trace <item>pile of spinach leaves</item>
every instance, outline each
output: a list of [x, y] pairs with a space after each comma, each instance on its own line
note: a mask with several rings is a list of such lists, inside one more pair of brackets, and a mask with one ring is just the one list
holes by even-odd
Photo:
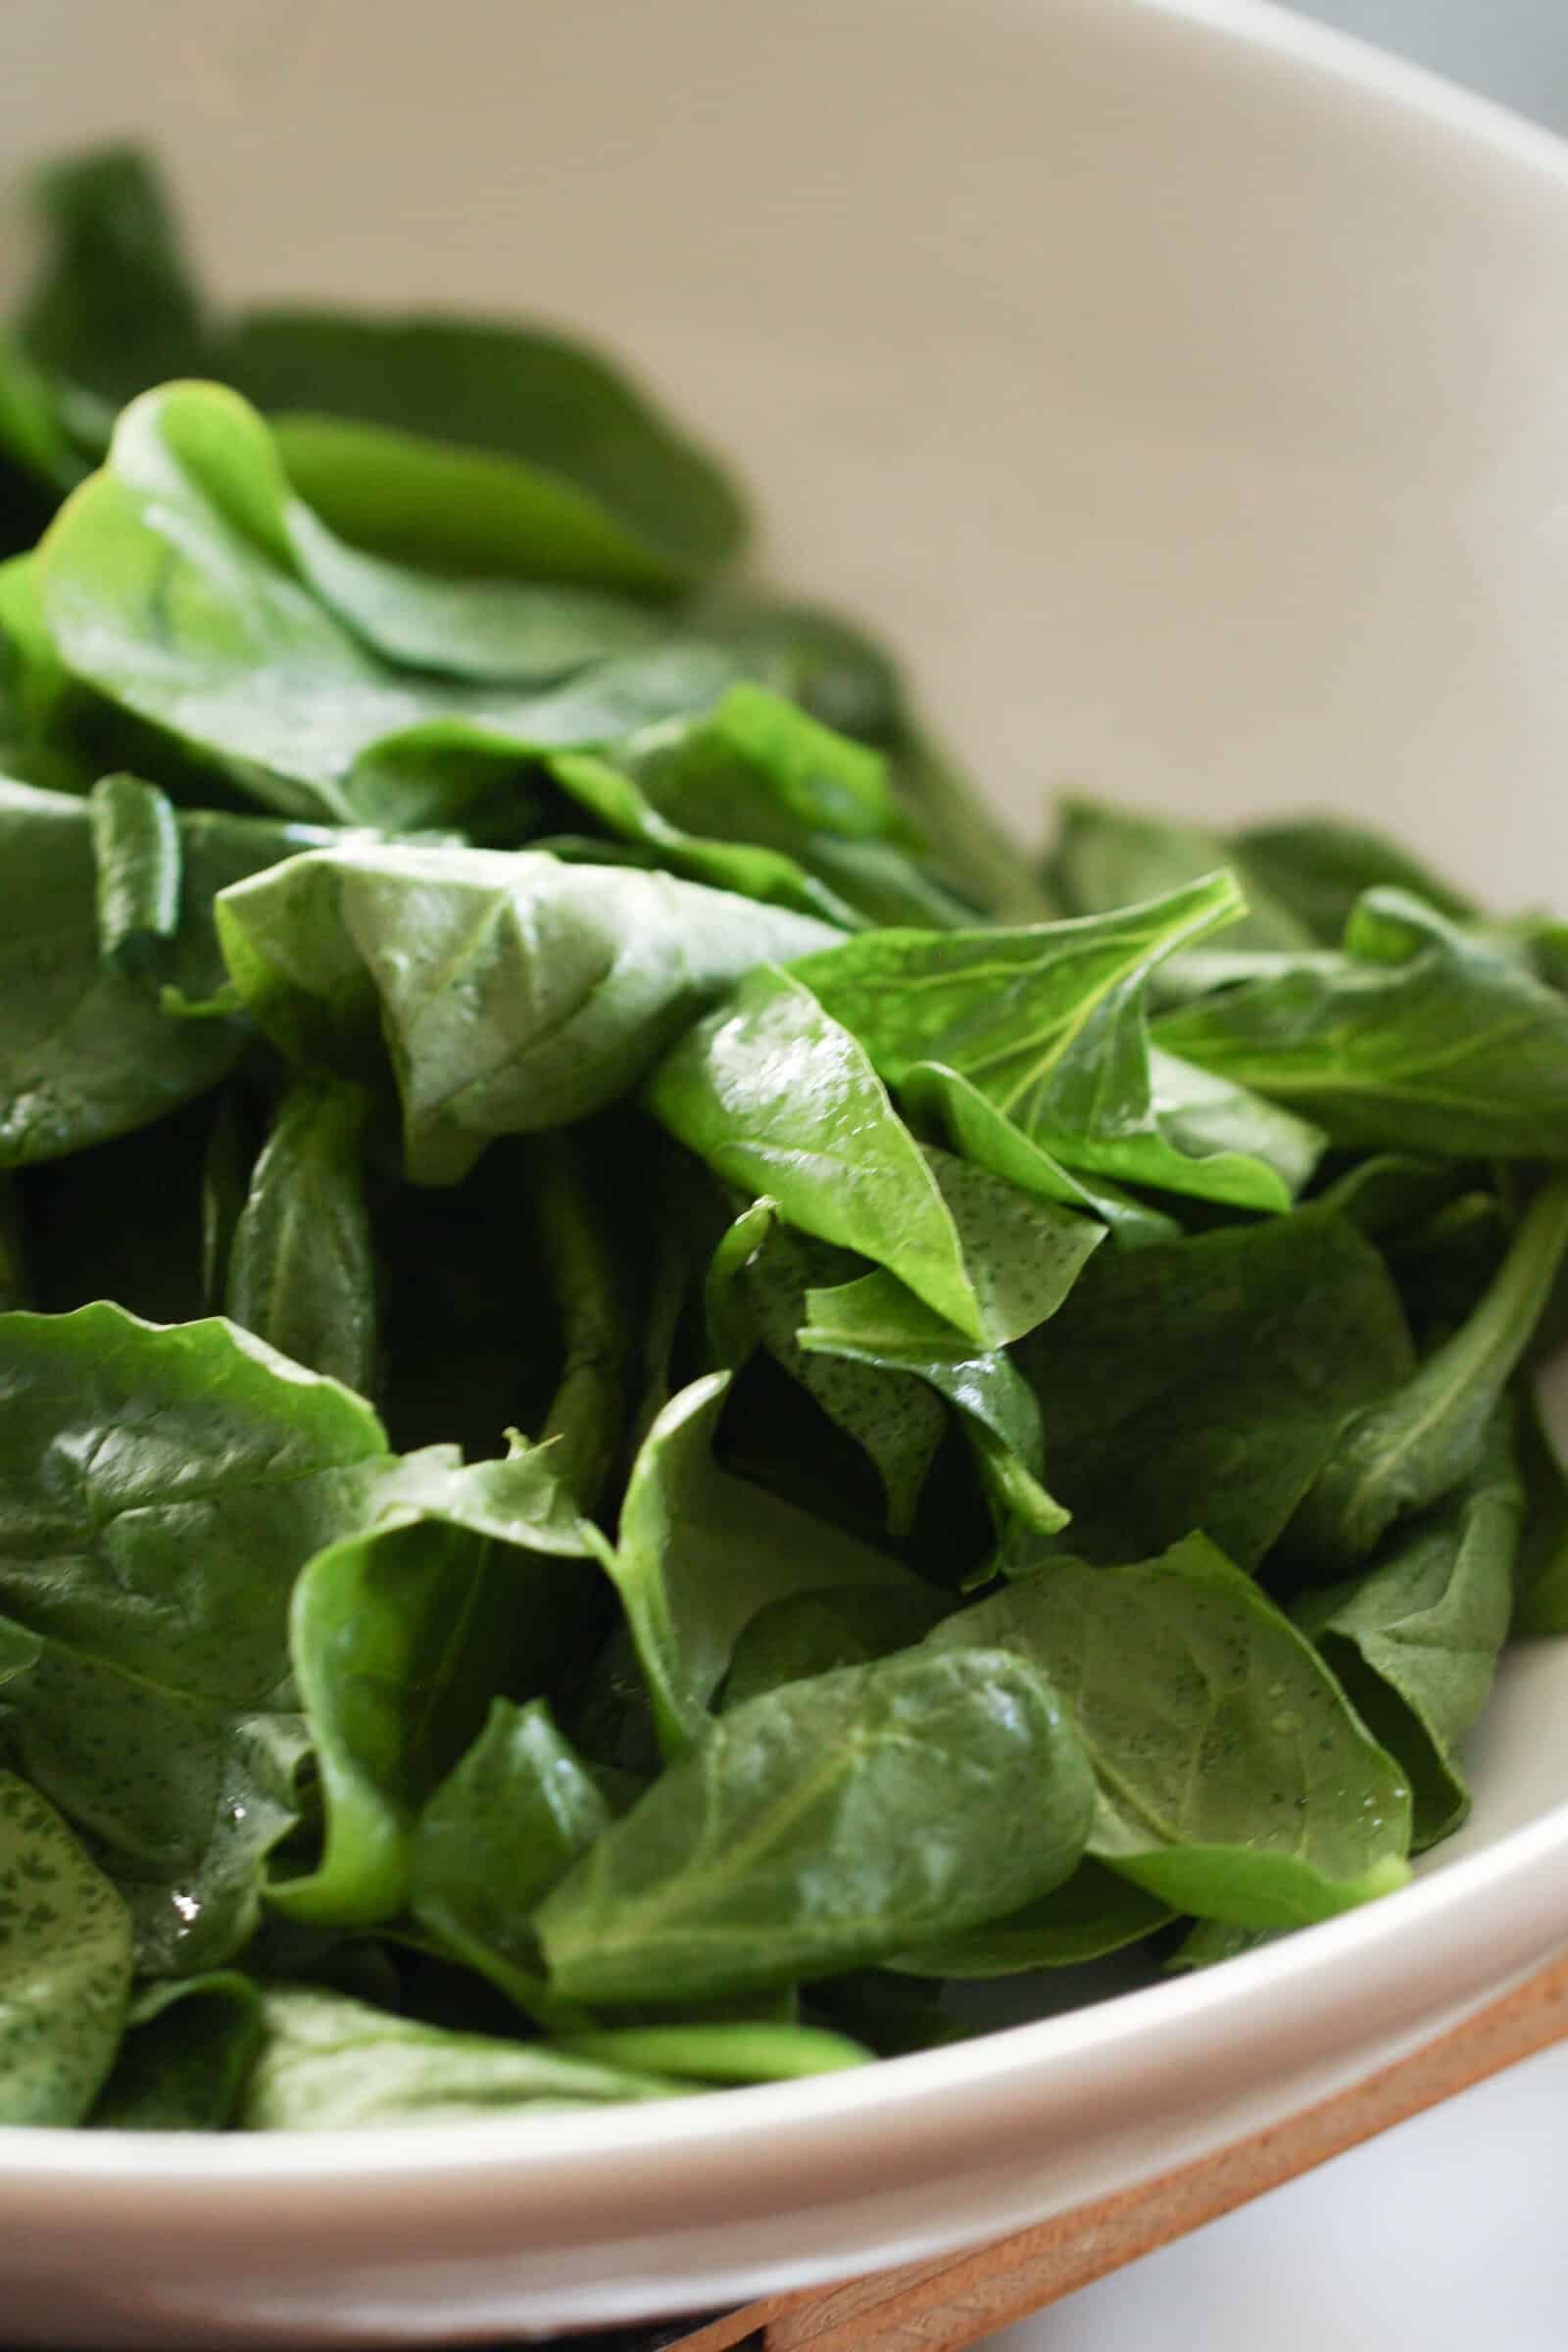
[[1568, 953], [1550, 921], [1493, 922], [1393, 844], [1326, 819], [1231, 835], [1077, 802], [1034, 873], [919, 732], [892, 663], [851, 625], [737, 577], [746, 514], [722, 470], [593, 350], [504, 322], [219, 310], [196, 284], [154, 172], [119, 149], [63, 161], [38, 181], [42, 258], [0, 354], [0, 2120], [126, 2128], [320, 2128], [670, 2096], [848, 2066], [957, 2031], [949, 1989], [969, 1978], [1077, 1969], [1133, 1943], [1186, 1966], [1386, 1892], [1467, 1810], [1463, 1751], [1508, 1637], [1568, 1628], [1568, 1492], [1529, 1386], [1568, 1300]]

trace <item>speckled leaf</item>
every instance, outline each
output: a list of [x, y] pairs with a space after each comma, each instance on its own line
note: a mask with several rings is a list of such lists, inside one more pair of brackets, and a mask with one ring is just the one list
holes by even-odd
[[1201, 1536], [1193, 1536], [1153, 1560], [1109, 1568], [1064, 1557], [943, 1623], [926, 1643], [939, 1654], [968, 1644], [1016, 1649], [1047, 1671], [1093, 1764], [1100, 1788], [1089, 1851], [1173, 1909], [1256, 1927], [1289, 1926], [1330, 1915], [1404, 1883], [1410, 1820], [1410, 1792], [1396, 1765], [1370, 1738], [1310, 1644], [1253, 1584]]
[[1200, 1526], [1242, 1566], [1254, 1567], [1275, 1543], [1352, 1414], [1408, 1376], [1414, 1360], [1398, 1298], [1380, 1255], [1344, 1221], [1311, 1208], [1264, 1224], [1226, 1228], [1177, 1244], [1099, 1254], [1055, 1316], [1012, 1351], [1041, 1403], [1053, 1491], [1072, 1512], [1071, 1548], [1098, 1561], [1143, 1557]]
[[132, 1926], [122, 1899], [52, 1806], [16, 1774], [0, 1771], [0, 2124], [70, 2125], [82, 2120], [110, 2069], [123, 2029], [130, 1984]]

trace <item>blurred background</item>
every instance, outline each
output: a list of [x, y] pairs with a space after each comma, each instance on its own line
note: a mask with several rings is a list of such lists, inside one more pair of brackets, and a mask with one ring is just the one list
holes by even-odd
[[[1568, 2339], [1568, 2248], [1555, 2182], [1568, 2163], [1568, 2046], [1490, 2082], [994, 2338], [984, 2352], [1151, 2352], [1159, 2344], [1200, 2352], [1384, 2352], [1417, 2344], [1426, 2352], [1471, 2352], [1479, 2341], [1508, 2352], [1561, 2352]], [[1319, 0], [1297, 11], [1399, 53], [1568, 134], [1568, 0]]]

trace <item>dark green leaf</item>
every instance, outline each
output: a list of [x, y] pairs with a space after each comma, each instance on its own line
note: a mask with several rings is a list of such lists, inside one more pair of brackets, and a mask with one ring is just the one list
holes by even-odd
[[612, 1820], [611, 1806], [541, 1700], [522, 1707], [497, 1697], [478, 1737], [425, 1802], [415, 1831], [410, 1860], [409, 1895], [414, 1915], [449, 1951], [471, 1966], [530, 2014], [549, 2020], [560, 2006], [548, 1992], [530, 1918], [539, 1900]]
[[949, 1155], [921, 1152], [856, 1039], [823, 1009], [812, 992], [787, 972], [765, 967], [753, 974], [718, 1010], [692, 1028], [655, 1072], [647, 1098], [658, 1118], [726, 1182], [776, 1199], [785, 1217], [800, 1229], [883, 1263], [931, 1306], [984, 1347], [1004, 1343], [1054, 1310], [1103, 1231]]
[[1310, 1644], [1241, 1571], [1201, 1536], [1193, 1536], [1153, 1560], [1109, 1568], [1064, 1558], [944, 1622], [926, 1643], [939, 1655], [968, 1644], [1015, 1649], [1048, 1672], [1094, 1765], [1099, 1790], [1089, 1851], [1172, 1909], [1249, 1926], [1289, 1926], [1329, 1915], [1403, 1884], [1409, 1833], [1410, 1794], [1392, 1759], [1368, 1736]]
[[1524, 1495], [1510, 1442], [1507, 1416], [1495, 1413], [1480, 1463], [1448, 1499], [1393, 1540], [1365, 1575], [1305, 1597], [1293, 1611], [1298, 1625], [1315, 1641], [1366, 1723], [1403, 1766], [1412, 1786], [1415, 1845], [1429, 1846], [1459, 1825], [1471, 1804], [1459, 1758], [1460, 1744], [1485, 1708], [1509, 1624]]
[[1291, 1553], [1319, 1578], [1366, 1558], [1395, 1521], [1441, 1498], [1469, 1474], [1478, 1462], [1494, 1409], [1529, 1344], [1568, 1249], [1568, 1178], [1544, 1187], [1527, 1211], [1504, 1263], [1471, 1318], [1390, 1394], [1366, 1406], [1348, 1421], [1314, 1479], [1289, 1531]]
[[287, 1054], [363, 1073], [381, 1066], [383, 1035], [402, 1093], [410, 1173], [417, 1183], [455, 1182], [474, 1164], [489, 1138], [575, 1121], [625, 1093], [701, 1007], [761, 958], [825, 935], [817, 923], [658, 874], [568, 865], [544, 856], [386, 844], [350, 847], [293, 861], [253, 888], [225, 892], [217, 905], [220, 935], [231, 975], [251, 1014]]
[[890, 1960], [889, 1967], [916, 1975], [956, 1979], [988, 1979], [1043, 1969], [1082, 1965], [1139, 1941], [1168, 1923], [1174, 1915], [1167, 1904], [1101, 1863], [1087, 1858], [1065, 1883], [1020, 1910], [952, 1937], [939, 1938]]
[[305, 499], [349, 539], [398, 559], [449, 570], [472, 569], [632, 587], [661, 586], [724, 563], [743, 543], [747, 522], [737, 495], [710, 458], [685, 439], [609, 362], [585, 346], [544, 331], [437, 316], [386, 319], [318, 309], [251, 313], [220, 340], [216, 370], [268, 412], [289, 412], [278, 431], [291, 478]]
[[94, 2128], [138, 2131], [222, 2131], [232, 2121], [264, 2032], [259, 1987], [244, 1975], [226, 1970], [181, 1982], [146, 1986], [133, 2001], [119, 2058], [89, 2120]]
[[1040, 1397], [1053, 1491], [1073, 1513], [1072, 1549], [1111, 1562], [1145, 1554], [1200, 1526], [1241, 1565], [1252, 1568], [1267, 1553], [1331, 1452], [1347, 1420], [1408, 1376], [1413, 1356], [1396, 1295], [1377, 1251], [1343, 1221], [1310, 1208], [1263, 1225], [1223, 1229], [1183, 1243], [1098, 1256], [1056, 1317], [1018, 1346], [1014, 1358]]
[[951, 1609], [949, 1596], [913, 1581], [900, 1586], [840, 1586], [787, 1595], [765, 1605], [740, 1632], [722, 1690], [726, 1710], [788, 1684], [853, 1665], [868, 1663], [918, 1642]]
[[788, 1594], [826, 1586], [901, 1586], [914, 1582], [899, 1564], [846, 1533], [717, 1468], [711, 1455], [712, 1435], [730, 1386], [730, 1375], [718, 1372], [685, 1388], [656, 1419], [634, 1464], [623, 1503], [616, 1546], [602, 1546], [603, 1559], [621, 1595], [666, 1754], [677, 1754], [706, 1731], [710, 1704], [728, 1668], [738, 1634], [764, 1605]]
[[226, 1258], [226, 1310], [232, 1319], [295, 1361], [368, 1395], [373, 1391], [376, 1361], [375, 1270], [362, 1170], [362, 1140], [371, 1099], [362, 1087], [320, 1074], [299, 1080], [283, 1098], [234, 1225]]
[[537, 1924], [554, 1982], [563, 1993], [588, 2001], [663, 2003], [794, 1982], [871, 1962], [940, 1932], [959, 1930], [1012, 1910], [1066, 1877], [1078, 1858], [1093, 1807], [1093, 1779], [1049, 1684], [1024, 1660], [985, 1649], [947, 1655], [927, 1649], [788, 1685], [721, 1717], [695, 1751], [670, 1768], [623, 1820], [603, 1836], [542, 1905]]
[[[1287, 906], [1318, 944], [1337, 946], [1358, 899], [1369, 889], [1390, 887], [1413, 894], [1457, 922], [1474, 914], [1474, 906], [1410, 855], [1406, 849], [1371, 829], [1341, 819], [1322, 816], [1245, 828], [1234, 837], [1232, 845], [1245, 876]], [[1252, 941], [1251, 945], [1287, 943]]]
[[161, 943], [173, 939], [179, 930], [181, 845], [174, 809], [164, 793], [129, 774], [101, 778], [89, 796], [88, 808], [96, 872], [98, 937], [105, 960], [132, 972], [149, 964]]
[[1318, 1121], [1336, 1142], [1366, 1149], [1428, 1152], [1452, 1157], [1568, 1159], [1568, 1003], [1529, 973], [1519, 959], [1400, 890], [1375, 890], [1356, 903], [1343, 948], [1283, 956], [1204, 955], [1189, 959], [1178, 975], [1194, 1000], [1158, 1019], [1153, 1032], [1157, 1045]]
[[1240, 912], [1243, 902], [1234, 877], [1222, 871], [1148, 905], [1022, 930], [933, 934], [879, 930], [801, 960], [793, 968], [831, 1016], [858, 1037], [880, 1075], [896, 1087], [930, 1062], [957, 1071], [1043, 1152], [1074, 1168], [1250, 1207], [1282, 1209], [1310, 1170], [1318, 1143], [1310, 1130], [1275, 1117], [1232, 1089], [1217, 1089], [1174, 1060], [1151, 1056], [1145, 1009], [1147, 986], [1156, 967]]
[[1315, 935], [1285, 899], [1276, 897], [1222, 836], [1191, 822], [1172, 817], [1129, 810], [1106, 803], [1068, 798], [1059, 804], [1059, 829], [1047, 865], [1048, 879], [1071, 915], [1103, 914], [1164, 895], [1230, 865], [1237, 871], [1247, 908], [1229, 932], [1230, 944], [1254, 950], [1295, 949], [1312, 946]]

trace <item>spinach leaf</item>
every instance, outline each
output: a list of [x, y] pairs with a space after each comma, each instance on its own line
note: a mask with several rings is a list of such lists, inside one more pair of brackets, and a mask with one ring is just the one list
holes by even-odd
[[[1519, 1470], [1526, 1503], [1515, 1574], [1515, 1600], [1512, 1629], [1515, 1636], [1540, 1637], [1568, 1632], [1568, 1480], [1533, 1386], [1517, 1382], [1513, 1400]], [[1554, 1382], [1551, 1402], [1560, 1408], [1551, 1415], [1552, 1428], [1561, 1427], [1561, 1381]]]
[[220, 1321], [153, 1328], [106, 1303], [58, 1317], [19, 1313], [0, 1319], [0, 1640], [26, 1639], [35, 1661], [7, 1687], [11, 1743], [20, 1767], [92, 1842], [136, 1915], [139, 1966], [148, 1973], [196, 1973], [230, 1957], [256, 1926], [261, 1863], [295, 1818], [294, 1775], [306, 1747], [288, 1672], [285, 1612], [302, 1562], [366, 1514], [368, 1485], [386, 1470], [385, 1441], [370, 1408], [337, 1384], [316, 1378]]
[[17, 329], [30, 357], [92, 398], [72, 412], [85, 438], [96, 440], [117, 408], [151, 383], [203, 370], [206, 337], [203, 306], [188, 270], [175, 220], [158, 173], [143, 155], [130, 145], [107, 145], [52, 162], [34, 174], [30, 194], [47, 241], [42, 266], [24, 299]]
[[1378, 889], [1358, 900], [1346, 929], [1344, 950], [1258, 957], [1207, 954], [1191, 958], [1177, 975], [1194, 998], [1153, 1024], [1156, 1044], [1233, 1082], [1253, 1089], [1321, 1124], [1337, 1144], [1459, 1157], [1555, 1159], [1568, 1158], [1568, 1002], [1531, 975], [1518, 958], [1403, 891]]
[[251, 1979], [235, 1971], [220, 1971], [189, 1980], [145, 1985], [131, 2001], [125, 2035], [113, 2071], [88, 2119], [94, 2129], [151, 2131], [223, 2130], [231, 2123], [264, 2033], [259, 1989]]
[[69, 2125], [81, 2121], [110, 2070], [124, 2024], [131, 1973], [132, 1922], [119, 1894], [55, 1809], [14, 1772], [0, 1772], [0, 2123]]
[[966, 1077], [937, 1061], [913, 1064], [897, 1089], [902, 1102], [915, 1118], [942, 1131], [954, 1152], [1034, 1196], [1098, 1216], [1124, 1248], [1181, 1237], [1175, 1219], [1124, 1193], [1102, 1178], [1085, 1180], [1030, 1139]]
[[97, 915], [100, 949], [106, 959], [131, 972], [155, 959], [159, 945], [177, 936], [179, 918], [181, 845], [174, 809], [165, 794], [131, 775], [103, 777], [93, 788], [88, 804], [97, 884]]
[[1145, 1555], [1200, 1526], [1243, 1567], [1255, 1567], [1269, 1552], [1352, 1417], [1409, 1376], [1413, 1358], [1397, 1296], [1378, 1252], [1342, 1220], [1310, 1207], [1266, 1224], [1223, 1229], [1173, 1245], [1098, 1256], [1054, 1319], [1017, 1346], [1013, 1358], [1039, 1397], [1054, 1490], [1073, 1515], [1072, 1548], [1091, 1559], [1114, 1561]]
[[712, 1436], [730, 1387], [729, 1373], [708, 1375], [679, 1393], [655, 1420], [631, 1470], [613, 1549], [590, 1528], [584, 1530], [619, 1592], [653, 1703], [661, 1744], [666, 1754], [678, 1754], [707, 1730], [708, 1710], [743, 1628], [764, 1605], [782, 1596], [825, 1586], [900, 1586], [914, 1582], [896, 1561], [752, 1484], [719, 1469], [712, 1459]]
[[786, 1595], [763, 1606], [745, 1626], [735, 1642], [731, 1665], [721, 1690], [726, 1710], [773, 1690], [847, 1666], [867, 1663], [917, 1643], [950, 1611], [949, 1596], [912, 1580], [907, 1585], [832, 1587]]
[[480, 1734], [424, 1804], [416, 1826], [410, 1859], [409, 1897], [414, 1916], [450, 1953], [469, 1965], [531, 2015], [550, 2023], [565, 2006], [550, 1995], [530, 1921], [538, 1900], [610, 1825], [612, 1813], [600, 1788], [540, 1699], [523, 1706], [496, 1697]]
[[435, 316], [387, 318], [304, 309], [249, 313], [220, 338], [214, 369], [266, 411], [284, 414], [277, 434], [292, 482], [336, 531], [384, 555], [440, 569], [494, 571], [636, 589], [665, 587], [720, 565], [742, 547], [747, 521], [737, 494], [710, 458], [690, 442], [603, 357], [584, 345], [540, 330]]
[[600, 1839], [541, 1906], [536, 1923], [555, 1985], [571, 1998], [661, 2004], [785, 1984], [874, 1961], [931, 1935], [1004, 1914], [1066, 1877], [1079, 1857], [1094, 1804], [1090, 1771], [1048, 1682], [1026, 1661], [993, 1649], [948, 1655], [925, 1649], [787, 1686], [730, 1711]]
[[[246, 1041], [243, 1026], [231, 1020], [183, 1021], [163, 1011], [156, 989], [101, 956], [93, 808], [87, 802], [0, 778], [0, 868], [27, 881], [11, 895], [0, 946], [0, 989], [7, 1014], [0, 1036], [0, 1168], [55, 1158], [151, 1122], [213, 1085], [235, 1062]], [[213, 894], [225, 884], [288, 855], [301, 841], [284, 825], [203, 814], [178, 819], [183, 881], [177, 934], [170, 942], [166, 977], [192, 996], [209, 996], [222, 976], [210, 912]]]
[[[1243, 903], [1234, 877], [1222, 871], [1141, 906], [1025, 929], [928, 934], [880, 930], [797, 961], [793, 973], [861, 1044], [881, 1076], [897, 1087], [927, 1062], [956, 1070], [1041, 1150], [1071, 1167], [1250, 1207], [1283, 1209], [1311, 1167], [1318, 1147], [1310, 1130], [1293, 1123], [1282, 1128], [1235, 1096], [1222, 1105], [1175, 1061], [1152, 1064], [1144, 1001], [1151, 975], [1163, 961], [1239, 913]], [[1219, 1115], [1232, 1129], [1215, 1147], [1207, 1131]], [[1260, 1154], [1234, 1148], [1238, 1120]]]
[[372, 1495], [382, 1523], [340, 1540], [316, 1554], [300, 1573], [290, 1600], [289, 1635], [294, 1671], [319, 1765], [327, 1820], [324, 1853], [311, 1874], [270, 1885], [270, 1903], [296, 1921], [327, 1926], [365, 1926], [396, 1916], [407, 1900], [415, 1825], [425, 1799], [478, 1735], [494, 1695], [509, 1688], [540, 1688], [584, 1621], [585, 1574], [553, 1563], [586, 1556], [588, 1538], [540, 1456], [520, 1446], [508, 1462], [461, 1467], [420, 1455], [389, 1469]]
[[1365, 1575], [1302, 1597], [1292, 1614], [1316, 1642], [1366, 1723], [1407, 1771], [1413, 1795], [1413, 1841], [1417, 1847], [1433, 1844], [1459, 1825], [1471, 1807], [1459, 1760], [1459, 1745], [1485, 1708], [1509, 1624], [1524, 1498], [1505, 1412], [1494, 1412], [1479, 1463], [1455, 1493], [1392, 1541]]
[[217, 905], [219, 935], [233, 983], [250, 1014], [288, 1054], [361, 1074], [379, 1068], [383, 1033], [403, 1101], [408, 1170], [416, 1183], [453, 1183], [469, 1170], [491, 1138], [578, 1120], [628, 1091], [699, 1009], [764, 956], [821, 939], [821, 925], [656, 873], [572, 866], [537, 854], [367, 844], [296, 858], [251, 886], [222, 893]]
[[1, 486], [6, 493], [0, 518], [0, 550], [7, 555], [30, 545], [45, 523], [55, 496], [73, 487], [87, 469], [65, 431], [60, 391], [47, 372], [36, 366], [10, 334], [0, 329], [0, 457], [6, 462]]
[[657, 614], [624, 599], [578, 586], [507, 580], [454, 578], [388, 562], [339, 540], [311, 509], [296, 499], [286, 509], [287, 535], [294, 562], [321, 601], [377, 655], [392, 665], [475, 682], [537, 685], [557, 680], [594, 663], [653, 648], [670, 635], [669, 624]]
[[1071, 915], [1106, 914], [1140, 902], [1155, 899], [1228, 865], [1234, 868], [1245, 895], [1246, 908], [1229, 932], [1232, 945], [1253, 950], [1294, 950], [1314, 945], [1314, 934], [1283, 896], [1276, 897], [1224, 837], [1189, 821], [1070, 797], [1058, 803], [1058, 832], [1047, 863], [1047, 879]]
[[1389, 1395], [1364, 1406], [1346, 1426], [1315, 1477], [1289, 1530], [1291, 1554], [1317, 1575], [1365, 1558], [1396, 1519], [1436, 1501], [1466, 1477], [1479, 1460], [1494, 1412], [1535, 1331], [1568, 1249], [1568, 1179], [1558, 1179], [1542, 1188], [1526, 1212], [1505, 1261], [1471, 1318]]
[[303, 1984], [264, 1987], [262, 2001], [265, 2039], [248, 2081], [238, 2119], [241, 2128], [254, 2131], [368, 2130], [467, 2121], [523, 2107], [573, 2108], [678, 2095], [685, 2085], [656, 2075], [598, 2064], [542, 2045], [452, 2031], [404, 2018], [342, 1994]]
[[110, 701], [152, 724], [221, 776], [286, 813], [408, 827], [446, 822], [503, 769], [539, 753], [604, 744], [656, 719], [707, 707], [738, 674], [735, 658], [686, 638], [608, 661], [532, 694], [409, 673], [382, 661], [315, 595], [301, 574], [291, 532], [294, 506], [268, 427], [236, 395], [213, 384], [178, 384], [141, 396], [118, 419], [108, 462], [62, 509], [39, 552], [38, 588], [44, 623], [67, 669]]
[[[1475, 906], [1399, 845], [1371, 829], [1340, 818], [1316, 817], [1247, 827], [1233, 837], [1232, 848], [1251, 888], [1263, 888], [1293, 911], [1298, 921], [1320, 946], [1338, 946], [1358, 899], [1369, 889], [1393, 888], [1413, 895], [1455, 922], [1472, 917]], [[1288, 946], [1294, 942], [1253, 940], [1250, 945]]]
[[919, 1150], [858, 1044], [792, 974], [768, 966], [753, 973], [718, 1010], [694, 1026], [655, 1071], [646, 1097], [657, 1117], [724, 1181], [776, 1200], [785, 1218], [802, 1230], [883, 1263], [931, 1306], [983, 1346], [1001, 1345], [1054, 1310], [1103, 1233], [1088, 1221], [1034, 1200], [977, 1167]]
[[1410, 1817], [1410, 1793], [1393, 1760], [1372, 1740], [1312, 1647], [1251, 1581], [1201, 1536], [1192, 1536], [1153, 1560], [1107, 1568], [1065, 1557], [943, 1622], [925, 1645], [940, 1655], [974, 1642], [985, 1654], [1011, 1647], [1048, 1673], [1095, 1768], [1099, 1793], [1088, 1846], [1093, 1855], [1172, 1909], [1250, 1927], [1290, 1926], [1330, 1915], [1403, 1883]]
[[704, 1295], [709, 1328], [719, 1362], [734, 1367], [760, 1342], [783, 1370], [802, 1385], [832, 1421], [856, 1440], [875, 1465], [884, 1490], [888, 1533], [906, 1536], [914, 1521], [921, 1490], [944, 1434], [947, 1417], [926, 1385], [903, 1369], [890, 1370], [837, 1354], [808, 1352], [801, 1338], [809, 1291], [842, 1280], [863, 1261], [797, 1232], [779, 1216], [776, 1201], [763, 1198], [738, 1217], [713, 1255]]
[[696, 2082], [739, 2083], [796, 2080], [871, 2063], [875, 2053], [841, 2034], [795, 2022], [758, 2023], [722, 2020], [614, 2028], [558, 2037], [552, 2047], [595, 2063], [648, 2070]]
[[955, 1979], [990, 1979], [1049, 1968], [1075, 1966], [1106, 1956], [1150, 1936], [1175, 1917], [1169, 1905], [1093, 1858], [1084, 1860], [1064, 1884], [1015, 1912], [954, 1936], [939, 1938], [889, 1960], [889, 1968], [915, 1975]]
[[235, 1223], [226, 1255], [226, 1305], [230, 1318], [295, 1361], [368, 1395], [374, 1387], [376, 1356], [375, 1305], [376, 1276], [362, 1170], [362, 1143], [371, 1101], [365, 1089], [322, 1073], [300, 1079], [281, 1101]]
[[594, 1511], [619, 1462], [632, 1400], [634, 1340], [627, 1274], [609, 1237], [616, 1230], [610, 1187], [597, 1183], [591, 1153], [569, 1136], [551, 1134], [532, 1139], [523, 1165], [538, 1252], [556, 1300], [563, 1336], [563, 1363], [542, 1439], [550, 1448], [551, 1471], [586, 1512]]
[[913, 1373], [958, 1409], [974, 1444], [981, 1473], [1005, 1517], [1014, 1513], [1040, 1534], [1051, 1536], [1066, 1524], [1068, 1514], [1042, 1489], [1044, 1443], [1038, 1399], [1004, 1348], [977, 1352], [967, 1337], [932, 1310], [883, 1269], [847, 1284], [809, 1292], [807, 1300], [808, 1320], [798, 1336], [801, 1349], [878, 1369]]

